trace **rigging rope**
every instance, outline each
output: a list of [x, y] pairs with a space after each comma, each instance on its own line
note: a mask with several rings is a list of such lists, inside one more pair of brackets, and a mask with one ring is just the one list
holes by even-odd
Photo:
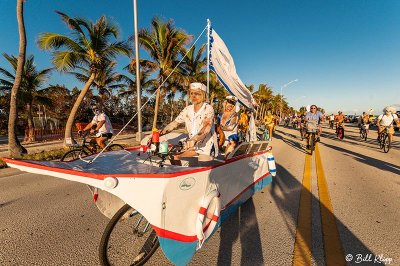
[[[208, 27], [208, 25], [207, 25], [192, 45], [187, 51], [186, 53], [175, 67], [163, 82], [161, 83], [157, 89], [142, 106], [140, 109], [141, 110], [146, 106], [148, 102], [152, 99], [157, 92], [163, 85], [174, 72], [178, 67], [193, 47], [204, 33], [205, 31]], [[94, 162], [111, 144], [118, 136], [129, 124], [133, 119], [137, 116], [138, 112], [133, 115], [133, 116], [120, 131], [116, 134], [100, 152], [91, 160], [82, 160], [89, 164]]]

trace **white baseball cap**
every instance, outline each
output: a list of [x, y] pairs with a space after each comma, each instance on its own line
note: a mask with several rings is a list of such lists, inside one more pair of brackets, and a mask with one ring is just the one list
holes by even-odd
[[203, 84], [199, 82], [194, 82], [196, 83], [191, 83], [190, 85], [190, 89], [199, 89], [205, 92], [207, 92], [207, 87]]

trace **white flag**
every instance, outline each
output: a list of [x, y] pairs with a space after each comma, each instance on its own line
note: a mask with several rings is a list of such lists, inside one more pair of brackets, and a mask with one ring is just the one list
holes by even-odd
[[251, 93], [240, 79], [236, 72], [235, 64], [231, 55], [230, 54], [228, 49], [223, 41], [217, 33], [210, 27], [210, 61], [209, 59], [210, 65], [209, 66], [212, 71], [215, 72], [218, 78], [222, 84], [230, 94], [235, 96], [241, 104], [253, 110], [256, 103]]

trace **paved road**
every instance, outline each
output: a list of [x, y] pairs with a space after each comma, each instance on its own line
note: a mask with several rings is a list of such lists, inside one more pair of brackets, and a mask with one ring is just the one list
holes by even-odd
[[[356, 129], [348, 125], [349, 133], [343, 141], [337, 140], [332, 130], [326, 129], [315, 153], [311, 156], [304, 152], [304, 143], [299, 140], [297, 131], [279, 127], [271, 144], [278, 164], [278, 175], [271, 184], [242, 206], [195, 256], [190, 265], [305, 265], [324, 265], [326, 260], [330, 263], [345, 263], [345, 255], [351, 265], [378, 265], [373, 261], [379, 258], [392, 265], [400, 265], [400, 227], [400, 162], [400, 148], [398, 135], [392, 150], [387, 154], [380, 151], [375, 140], [376, 134], [371, 132], [372, 139], [364, 142], [358, 140]], [[2, 169], [0, 173], [0, 265], [98, 265], [97, 250], [100, 238], [107, 221], [97, 210], [92, 201], [88, 189], [83, 185], [46, 176], [33, 175], [10, 169]], [[149, 261], [147, 265], [170, 265], [159, 249]], [[369, 261], [357, 263], [361, 256]]]
[[[8, 142], [8, 136], [0, 136], [0, 144], [7, 144]], [[24, 138], [23, 136], [19, 136], [18, 138], [21, 142]]]

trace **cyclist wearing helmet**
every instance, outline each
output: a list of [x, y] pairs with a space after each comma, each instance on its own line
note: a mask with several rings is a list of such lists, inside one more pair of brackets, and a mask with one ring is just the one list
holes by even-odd
[[95, 115], [92, 120], [82, 131], [90, 131], [91, 134], [95, 134], [95, 137], [91, 139], [90, 143], [97, 143], [101, 148], [105, 148], [106, 144], [105, 145], [105, 141], [111, 138], [113, 134], [113, 128], [108, 116], [103, 112], [101, 106], [96, 105], [92, 105], [92, 111], [93, 111]]
[[400, 127], [400, 122], [398, 117], [396, 114], [396, 108], [391, 106], [389, 106], [383, 109], [384, 113], [379, 116], [377, 121], [378, 129], [378, 140], [381, 133], [383, 131], [385, 127], [388, 128], [388, 136], [390, 141], [392, 142], [394, 131], [394, 127], [393, 125], [395, 121], [398, 127]]

